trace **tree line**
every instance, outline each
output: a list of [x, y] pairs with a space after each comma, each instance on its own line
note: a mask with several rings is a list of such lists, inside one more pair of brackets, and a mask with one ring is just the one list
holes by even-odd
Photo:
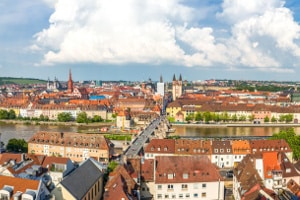
[[[78, 123], [88, 123], [99, 122], [103, 122], [104, 120], [101, 116], [97, 115], [95, 115], [92, 117], [88, 117], [86, 112], [80, 112], [77, 116], [75, 120], [70, 112], [60, 112], [57, 117], [57, 121], [62, 122], [68, 122], [75, 121]], [[0, 120], [22, 120], [41, 121], [50, 121], [48, 116], [46, 116], [42, 114], [38, 117], [25, 117], [17, 116], [14, 110], [9, 110], [9, 111], [2, 109], [0, 111]]]
[[[253, 114], [249, 116], [243, 115], [239, 115], [239, 116], [236, 114], [230, 115], [226, 112], [222, 113], [206, 112], [197, 112], [195, 113], [191, 113], [186, 116], [185, 119], [186, 122], [203, 122], [208, 123], [212, 121], [215, 122], [240, 122], [251, 121], [251, 122], [255, 120], [255, 116]], [[279, 118], [272, 117], [271, 119], [267, 116], [262, 120], [265, 122], [274, 122], [272, 123], [279, 122], [283, 122], [287, 123], [292, 122], [294, 118], [292, 114], [283, 114], [279, 116]], [[168, 117], [169, 121], [172, 123], [176, 122], [175, 118], [173, 117]]]

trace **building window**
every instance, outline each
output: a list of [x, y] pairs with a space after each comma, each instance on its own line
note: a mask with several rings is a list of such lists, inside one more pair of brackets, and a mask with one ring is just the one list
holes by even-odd
[[162, 199], [162, 194], [157, 194], [157, 199]]
[[179, 198], [183, 198], [183, 194], [179, 194]]
[[198, 198], [198, 193], [194, 193], [193, 197], [194, 195], [194, 198]]
[[190, 198], [190, 194], [188, 192], [186, 195], [186, 198]]
[[214, 152], [217, 153], [218, 153], [218, 149], [214, 149]]
[[203, 192], [201, 195], [202, 199], [204, 197], [206, 197], [206, 192]]
[[157, 189], [160, 190], [162, 189], [162, 185], [157, 185]]
[[198, 189], [198, 187], [199, 187], [197, 183], [194, 183], [193, 186], [194, 189]]
[[172, 199], [176, 199], [176, 195], [174, 194], [172, 194]]
[[188, 189], [188, 185], [186, 184], [182, 184], [182, 190], [187, 190]]
[[224, 149], [220, 149], [220, 153], [223, 153], [224, 151]]
[[168, 185], [168, 190], [173, 190], [173, 185]]
[[188, 173], [183, 173], [183, 179], [188, 179], [189, 175], [188, 177]]
[[206, 183], [203, 183], [202, 186], [202, 188], [206, 188]]
[[173, 179], [173, 173], [168, 173], [168, 179]]
[[168, 199], [169, 198], [169, 194], [165, 194], [165, 197], [163, 198]]

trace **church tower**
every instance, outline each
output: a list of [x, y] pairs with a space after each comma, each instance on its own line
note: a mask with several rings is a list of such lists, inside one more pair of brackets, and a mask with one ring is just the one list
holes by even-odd
[[73, 91], [73, 83], [71, 70], [70, 68], [69, 73], [68, 88], [68, 93], [72, 93]]
[[179, 97], [182, 95], [182, 78], [181, 73], [178, 80], [177, 81], [174, 73], [172, 84], [172, 91], [173, 101], [174, 101]]

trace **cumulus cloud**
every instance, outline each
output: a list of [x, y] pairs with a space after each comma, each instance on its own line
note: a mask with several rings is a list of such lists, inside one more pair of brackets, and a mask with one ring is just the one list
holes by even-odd
[[[284, 7], [284, 1], [276, 0], [263, 1], [259, 0], [244, 1], [236, 0], [225, 0], [221, 6], [222, 10], [216, 14], [216, 18], [222, 25], [222, 30], [212, 24], [208, 26], [201, 25], [201, 21], [206, 17], [198, 14], [200, 9], [192, 5], [185, 5], [184, 1], [176, 0], [157, 1], [151, 0], [125, 0], [121, 1], [113, 0], [102, 0], [98, 1], [90, 0], [83, 1], [75, 0], [71, 2], [61, 0], [53, 1], [43, 0], [53, 6], [54, 11], [49, 20], [49, 27], [35, 34], [35, 42], [31, 48], [45, 52], [42, 64], [70, 62], [119, 63], [129, 63], [129, 62], [158, 64], [163, 63], [169, 63], [187, 66], [207, 66], [222, 65], [226, 67], [239, 66], [255, 67], [263, 70], [271, 68], [275, 71], [280, 71], [284, 63], [300, 59], [299, 38], [300, 28], [298, 23], [294, 21], [293, 14], [288, 8]], [[225, 27], [227, 31], [223, 32]]]

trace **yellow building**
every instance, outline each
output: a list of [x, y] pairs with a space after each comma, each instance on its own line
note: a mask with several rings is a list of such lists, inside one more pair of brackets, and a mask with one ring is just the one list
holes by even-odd
[[108, 163], [110, 158], [113, 153], [113, 144], [109, 140], [105, 138], [101, 135], [93, 134], [69, 133], [57, 132], [49, 132], [41, 131], [43, 132], [38, 132], [32, 136], [28, 142], [28, 153], [31, 154], [43, 155], [68, 157], [75, 162], [81, 162], [90, 158], [94, 158], [97, 162]]

